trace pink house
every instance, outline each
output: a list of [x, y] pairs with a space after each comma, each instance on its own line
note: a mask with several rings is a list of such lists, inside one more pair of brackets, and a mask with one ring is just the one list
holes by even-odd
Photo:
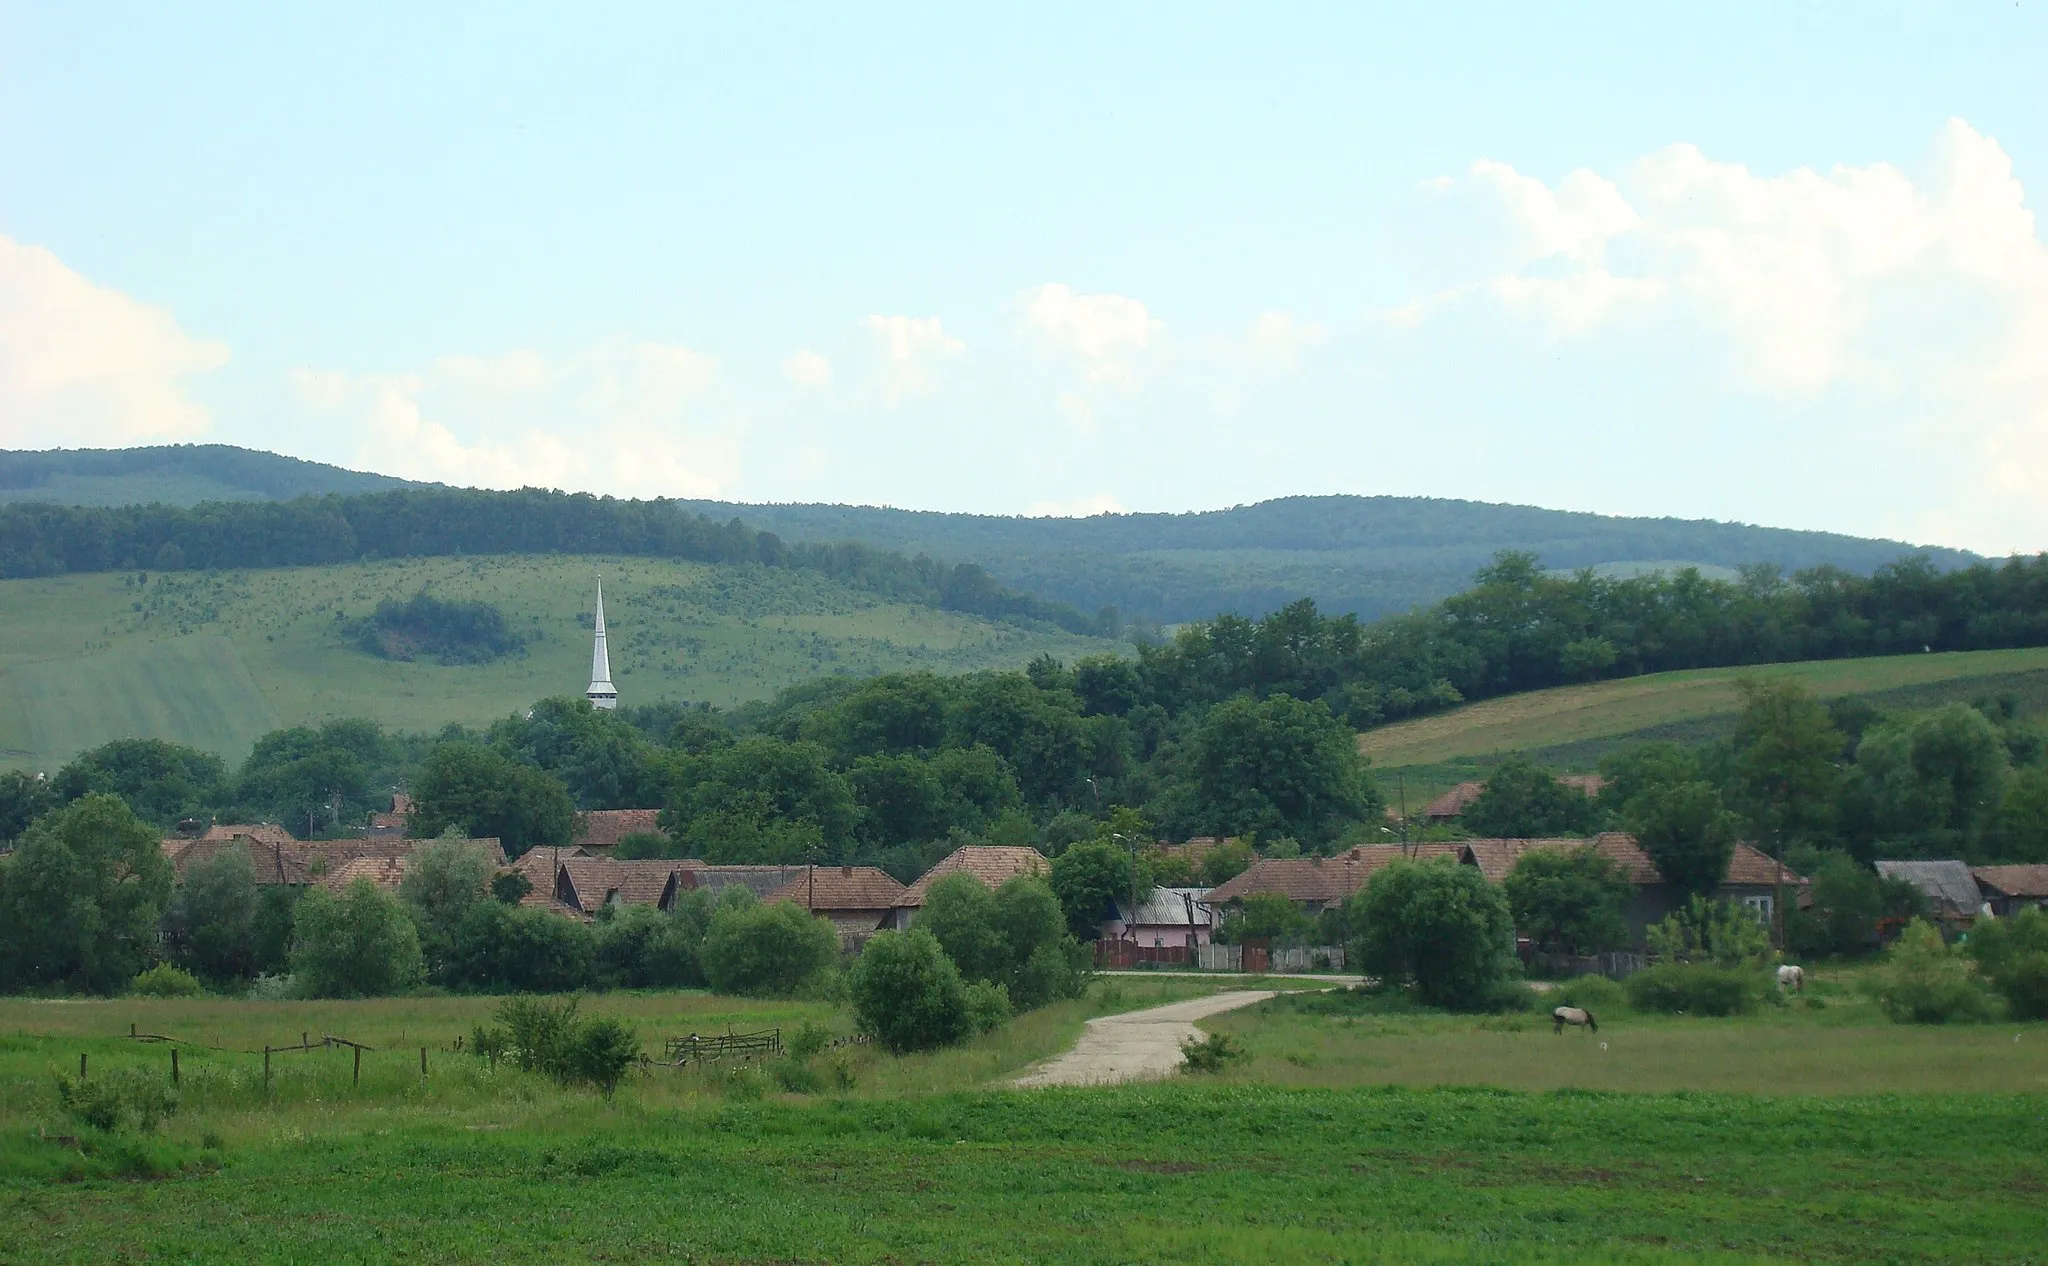
[[1118, 917], [1104, 922], [1099, 933], [1104, 940], [1135, 940], [1139, 948], [1185, 948], [1211, 943], [1214, 929], [1214, 913], [1204, 904], [1210, 889], [1155, 887], [1142, 899], [1133, 916], [1126, 901], [1118, 901]]

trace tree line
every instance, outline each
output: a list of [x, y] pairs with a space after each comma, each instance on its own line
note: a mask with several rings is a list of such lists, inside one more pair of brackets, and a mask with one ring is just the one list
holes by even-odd
[[163, 503], [89, 508], [28, 501], [0, 506], [0, 579], [87, 572], [312, 566], [393, 558], [486, 554], [615, 554], [810, 570], [895, 600], [999, 620], [1060, 628], [1080, 634], [1115, 636], [1122, 622], [1111, 609], [1092, 614], [1002, 587], [973, 563], [949, 563], [848, 542], [793, 544], [732, 519], [722, 523], [687, 512], [668, 499], [629, 500], [535, 489], [512, 491], [416, 488], [345, 496], [335, 494], [284, 501], [210, 502], [187, 508]]

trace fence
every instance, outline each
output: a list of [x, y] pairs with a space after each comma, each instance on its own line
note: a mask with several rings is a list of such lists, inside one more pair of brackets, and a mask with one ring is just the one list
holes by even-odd
[[668, 1039], [664, 1047], [664, 1063], [674, 1066], [723, 1060], [758, 1060], [783, 1055], [784, 1047], [779, 1028], [748, 1033], [731, 1033], [707, 1036], [694, 1034]]
[[1184, 946], [1143, 946], [1127, 940], [1107, 939], [1095, 942], [1095, 965], [1099, 968], [1128, 969], [1143, 964], [1171, 965], [1184, 967], [1189, 964], [1188, 948]]
[[1648, 964], [1647, 954], [1633, 951], [1614, 951], [1588, 956], [1564, 955], [1540, 952], [1533, 954], [1530, 961], [1533, 969], [1542, 974], [1564, 976], [1602, 975], [1615, 980], [1620, 980], [1645, 968]]
[[[337, 1035], [323, 1035], [321, 1042], [312, 1043], [309, 1032], [302, 1032], [300, 1044], [279, 1046], [266, 1045], [261, 1049], [264, 1088], [268, 1092], [272, 1078], [272, 1056], [289, 1053], [342, 1048], [353, 1051], [352, 1085], [360, 1085], [362, 1056], [366, 1052], [373, 1052], [374, 1048]], [[181, 1083], [180, 1047], [230, 1054], [257, 1055], [257, 1050], [215, 1046], [159, 1034], [139, 1032], [132, 1023], [127, 1038], [140, 1043], [169, 1045], [170, 1049], [169, 1072], [173, 1086]], [[419, 1051], [420, 1074], [423, 1079], [428, 1075], [428, 1048], [422, 1046]], [[87, 1057], [80, 1053], [79, 1078], [85, 1080], [88, 1070]]]
[[1242, 945], [1205, 945], [1197, 948], [1196, 965], [1204, 970], [1259, 973], [1269, 971], [1299, 972], [1328, 970], [1341, 971], [1347, 962], [1343, 946], [1312, 946], [1274, 947], [1254, 943]]

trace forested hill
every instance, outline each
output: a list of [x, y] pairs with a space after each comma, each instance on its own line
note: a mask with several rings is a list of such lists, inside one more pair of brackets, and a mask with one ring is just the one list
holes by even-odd
[[1080, 519], [1006, 517], [835, 505], [753, 505], [700, 501], [681, 503], [711, 517], [737, 516], [792, 541], [859, 540], [882, 548], [974, 560], [1003, 584], [1086, 610], [1113, 605], [1129, 616], [1176, 624], [1226, 611], [1255, 616], [1309, 596], [1325, 611], [1355, 613], [1368, 619], [1432, 602], [1463, 590], [1477, 570], [1504, 548], [1535, 553], [1551, 569], [1595, 567], [1627, 574], [1654, 565], [1731, 569], [1750, 563], [1773, 563], [1789, 572], [1827, 563], [1863, 575], [1906, 554], [1923, 553], [1943, 571], [1975, 561], [1969, 552], [1827, 533], [1673, 518], [1626, 518], [1539, 508], [1431, 498], [1320, 496], [1286, 498], [1223, 510], [1176, 514], [1103, 515]]
[[405, 480], [226, 445], [210, 444], [95, 450], [0, 451], [0, 502], [38, 501], [85, 506], [114, 506], [157, 502], [185, 506], [211, 501], [287, 500], [312, 495], [365, 493], [418, 485]]

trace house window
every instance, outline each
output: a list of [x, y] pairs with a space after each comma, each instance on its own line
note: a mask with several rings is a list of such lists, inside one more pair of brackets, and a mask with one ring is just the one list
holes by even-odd
[[1773, 897], [1765, 893], [1764, 895], [1746, 895], [1740, 898], [1740, 905], [1761, 923], [1768, 923], [1771, 919], [1773, 903]]

